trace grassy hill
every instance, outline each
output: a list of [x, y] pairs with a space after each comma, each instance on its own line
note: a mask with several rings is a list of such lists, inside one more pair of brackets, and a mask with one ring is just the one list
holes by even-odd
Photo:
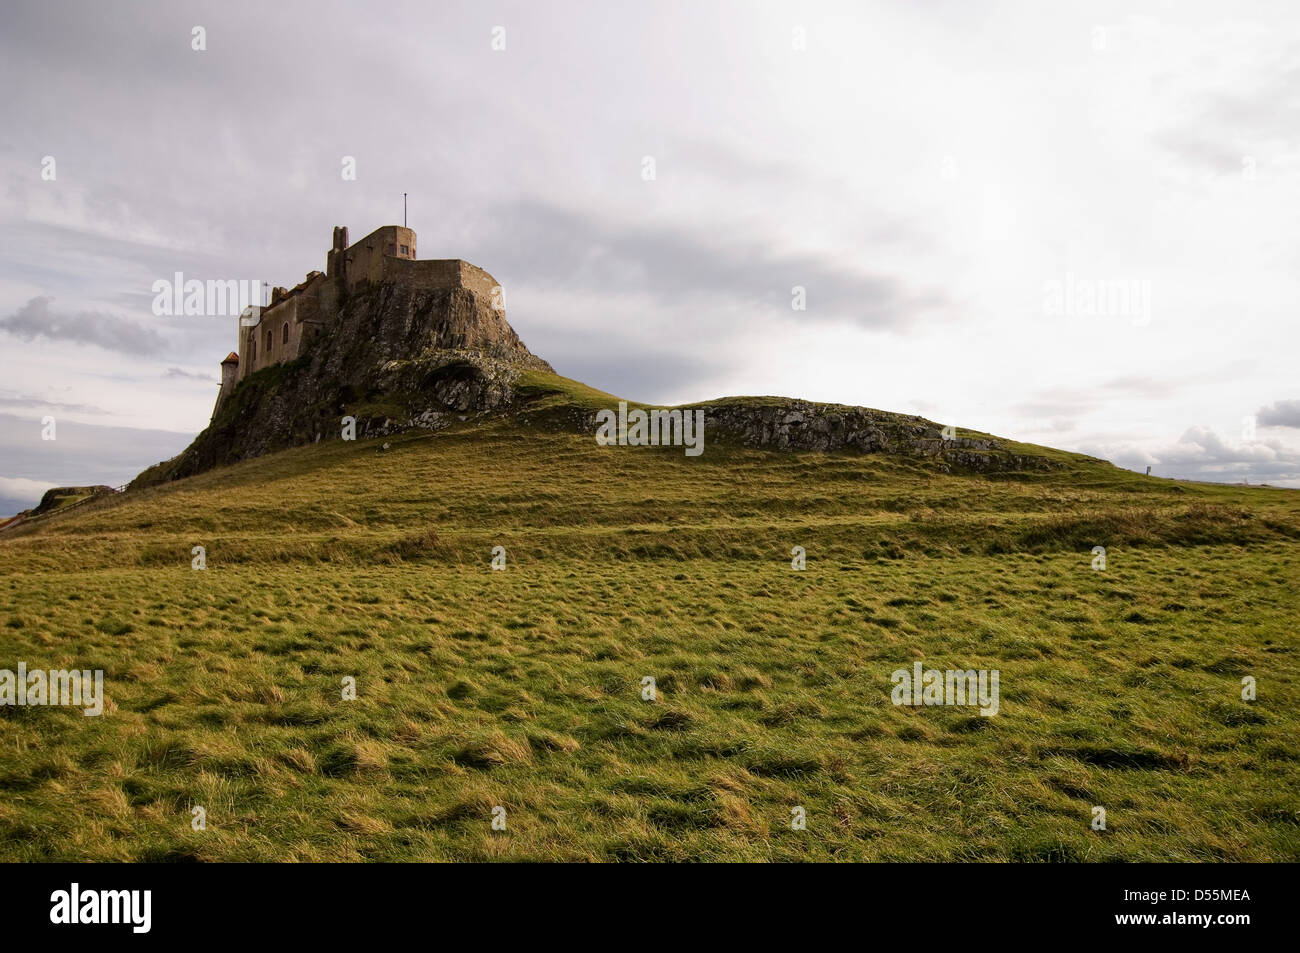
[[[677, 449], [604, 447], [544, 425], [600, 394], [539, 388], [530, 413], [376, 441], [318, 443], [115, 497], [0, 535], [0, 668], [103, 668], [108, 705], [99, 719], [61, 708], [0, 707], [0, 859], [9, 860], [549, 860], [1300, 860], [1300, 660], [1297, 656], [1300, 492], [1148, 479], [1084, 457], [1031, 447], [1061, 464], [1053, 471], [982, 476], [946, 473], [923, 460], [877, 455], [760, 452], [715, 445], [693, 460]], [[890, 673], [920, 660], [928, 667], [1000, 670], [1001, 711], [892, 705]], [[1107, 808], [1107, 831], [1090, 829], [1094, 805]], [[1258, 700], [1240, 698], [1245, 675], [1258, 678]], [[207, 830], [191, 830], [192, 806], [206, 808]], [[192, 547], [205, 546], [207, 570], [191, 570]], [[1107, 547], [1106, 571], [1091, 570], [1095, 545]], [[806, 570], [791, 568], [792, 547], [806, 548]], [[641, 700], [644, 677], [656, 680], [657, 701]], [[807, 830], [791, 829], [793, 808], [806, 809]], [[506, 808], [506, 831], [491, 829], [495, 806]], [[496, 546], [505, 547], [507, 569], [489, 568]], [[347, 676], [356, 678], [356, 701], [340, 697]]]

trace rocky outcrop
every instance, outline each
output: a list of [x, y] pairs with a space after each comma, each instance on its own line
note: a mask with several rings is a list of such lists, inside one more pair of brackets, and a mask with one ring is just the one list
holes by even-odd
[[993, 440], [959, 437], [945, 441], [938, 425], [919, 417], [872, 410], [865, 408], [813, 403], [801, 400], [764, 398], [750, 401], [741, 398], [712, 404], [692, 405], [705, 409], [706, 433], [752, 448], [829, 452], [842, 449], [854, 449], [867, 453], [914, 453], [933, 456], [949, 446], [984, 451], [995, 449]]
[[997, 439], [984, 435], [975, 435], [956, 427], [945, 438], [942, 426], [925, 418], [864, 408], [779, 398], [746, 399], [740, 398], [695, 406], [705, 409], [706, 435], [748, 447], [792, 451], [829, 452], [848, 449], [868, 453], [884, 453], [929, 457], [940, 463], [981, 471], [1002, 470], [1050, 470], [1057, 465], [1047, 457], [1010, 451]]
[[422, 289], [395, 282], [370, 286], [351, 295], [308, 354], [292, 362], [271, 366], [244, 379], [220, 405], [211, 423], [180, 456], [142, 472], [131, 487], [176, 479], [292, 446], [341, 437], [343, 417], [353, 417], [358, 439], [416, 426], [437, 427], [460, 415], [495, 410], [511, 403], [519, 374], [527, 369], [551, 372], [550, 365], [530, 352], [501, 314], [484, 297], [464, 288]]
[[[900, 455], [927, 459], [941, 471], [956, 468], [981, 472], [1050, 470], [1062, 464], [1043, 455], [1013, 451], [996, 438], [955, 428], [947, 438], [941, 425], [921, 417], [852, 406], [819, 403], [791, 398], [764, 397], [754, 398], [739, 397], [691, 405], [687, 409], [704, 411], [706, 445], [726, 445], [786, 452], [822, 452], [849, 451]], [[598, 422], [594, 414], [584, 415], [582, 429], [594, 433]]]

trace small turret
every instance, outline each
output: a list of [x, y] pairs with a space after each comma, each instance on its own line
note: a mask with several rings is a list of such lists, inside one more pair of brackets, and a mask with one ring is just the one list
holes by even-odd
[[335, 226], [333, 230], [331, 250], [327, 253], [327, 263], [326, 276], [332, 278], [346, 278], [346, 250], [348, 246], [348, 228]]
[[239, 357], [235, 352], [231, 352], [221, 363], [221, 386], [218, 398], [213, 413], [214, 418], [225, 400], [234, 389], [238, 381], [239, 375]]

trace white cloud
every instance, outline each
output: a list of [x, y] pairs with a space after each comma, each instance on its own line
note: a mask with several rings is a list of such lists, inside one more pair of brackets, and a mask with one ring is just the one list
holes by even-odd
[[1300, 487], [1300, 452], [1275, 440], [1243, 440], [1238, 443], [1229, 443], [1208, 427], [1189, 427], [1175, 443], [1156, 447], [1142, 447], [1131, 444], [1102, 445], [1088, 451], [1134, 470], [1142, 470], [1150, 464], [1154, 475], [1183, 479], [1238, 483], [1266, 483], [1279, 486]]
[[50, 482], [23, 478], [0, 477], [0, 497], [38, 498], [51, 488], [58, 485]]

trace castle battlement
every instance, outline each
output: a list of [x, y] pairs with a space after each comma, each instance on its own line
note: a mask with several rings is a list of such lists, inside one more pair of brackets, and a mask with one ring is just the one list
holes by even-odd
[[500, 284], [486, 271], [460, 259], [420, 260], [416, 258], [416, 232], [404, 226], [388, 225], [379, 228], [349, 245], [347, 227], [335, 227], [324, 273], [313, 270], [294, 288], [275, 287], [270, 301], [255, 317], [251, 308], [239, 317], [238, 349], [222, 362], [222, 383], [217, 408], [243, 379], [267, 367], [298, 359], [330, 325], [348, 298], [372, 285], [395, 284], [421, 291], [462, 288], [481, 298], [502, 314], [504, 309]]

